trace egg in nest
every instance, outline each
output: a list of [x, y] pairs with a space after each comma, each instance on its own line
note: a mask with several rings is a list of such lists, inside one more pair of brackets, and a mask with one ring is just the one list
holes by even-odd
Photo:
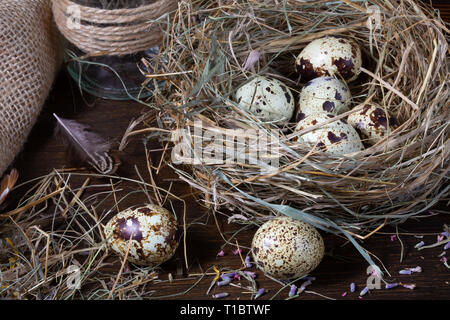
[[391, 133], [392, 129], [395, 129], [398, 125], [396, 119], [391, 115], [389, 115], [385, 109], [378, 105], [374, 104], [366, 104], [361, 111], [358, 111], [348, 116], [348, 123], [354, 127], [360, 134], [363, 139], [370, 145], [374, 145]]
[[297, 115], [302, 112], [306, 114], [321, 112], [331, 113], [337, 115], [349, 110], [349, 107], [352, 97], [351, 93], [346, 83], [331, 77], [319, 77], [310, 81], [303, 86], [299, 98]]
[[305, 276], [315, 269], [320, 263], [324, 255], [324, 242], [319, 232], [311, 225], [293, 218], [287, 217], [278, 217], [265, 223], [258, 229], [253, 238], [251, 250], [253, 258], [258, 268], [266, 274], [278, 279], [293, 279]]
[[120, 212], [109, 221], [105, 227], [105, 233], [108, 243], [112, 250], [122, 256], [128, 251], [128, 260], [133, 263], [143, 265], [156, 266], [166, 261], [172, 257], [175, 252], [178, 245], [177, 233], [178, 229], [177, 222], [174, 215], [169, 211], [159, 206], [150, 204], [133, 209], [130, 208]]
[[[339, 156], [364, 150], [364, 147], [356, 130], [344, 119], [340, 119], [318, 127], [318, 128], [303, 134], [294, 139], [308, 146], [312, 147], [316, 145], [317, 149], [331, 154]], [[319, 125], [335, 117], [335, 115], [324, 112], [308, 114], [299, 113], [298, 118], [299, 121], [294, 131], [301, 131], [311, 127]]]
[[316, 77], [340, 75], [345, 81], [350, 82], [354, 80], [358, 77], [362, 63], [362, 57], [361, 50], [356, 42], [347, 38], [339, 36], [328, 36], [314, 40], [305, 47], [296, 59], [297, 70], [301, 75], [304, 80], [308, 81]]
[[241, 107], [252, 112], [256, 117], [264, 121], [289, 121], [293, 115], [295, 106], [293, 96], [289, 88], [280, 81], [276, 79], [267, 78], [262, 76], [258, 76], [253, 79], [239, 88], [236, 93], [236, 101]]

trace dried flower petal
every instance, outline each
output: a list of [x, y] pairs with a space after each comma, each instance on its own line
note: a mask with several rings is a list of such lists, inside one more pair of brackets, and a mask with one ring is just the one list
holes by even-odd
[[444, 250], [446, 250], [450, 249], [450, 242], [447, 242], [445, 246], [444, 245]]
[[411, 270], [403, 269], [404, 270], [400, 270], [399, 273], [400, 274], [405, 275], [409, 275], [413, 272]]
[[347, 292], [344, 292], [344, 294], [343, 292], [341, 296], [344, 297], [347, 295]]
[[422, 268], [419, 266], [418, 266], [414, 268], [408, 268], [411, 272], [416, 273], [420, 273], [422, 272]]
[[355, 292], [356, 287], [355, 283], [351, 283], [350, 286], [350, 290], [352, 293]]
[[227, 279], [217, 282], [217, 286], [224, 286], [230, 284], [232, 281], [232, 279], [228, 278]]
[[392, 242], [397, 240], [397, 236], [395, 235], [391, 235], [390, 239]]
[[243, 250], [239, 248], [233, 251], [234, 256], [235, 255], [239, 255], [242, 251]]
[[225, 292], [221, 293], [220, 293], [212, 295], [213, 298], [218, 299], [223, 298], [229, 296], [229, 293]]
[[260, 297], [264, 294], [265, 291], [264, 288], [262, 288], [258, 290], [257, 294], [256, 294], [254, 299], [256, 299]]
[[408, 289], [412, 290], [417, 286], [414, 284], [402, 284], [403, 287]]
[[386, 289], [391, 289], [396, 287], [400, 284], [396, 283], [387, 283], [386, 285]]
[[366, 287], [360, 292], [360, 296], [364, 296], [369, 290], [368, 287]]
[[222, 249], [217, 255], [217, 256], [222, 257], [226, 254], [225, 253]]
[[418, 243], [413, 247], [418, 248], [422, 248], [420, 247], [424, 246], [425, 243], [422, 241]]
[[297, 286], [295, 285], [291, 285], [289, 293], [289, 297], [290, 297], [295, 295], [297, 290]]
[[245, 263], [247, 268], [251, 268], [252, 264], [251, 266], [250, 260], [250, 256], [247, 256], [245, 260]]
[[256, 278], [256, 274], [253, 272], [248, 271], [244, 271], [244, 274], [248, 275], [252, 278]]

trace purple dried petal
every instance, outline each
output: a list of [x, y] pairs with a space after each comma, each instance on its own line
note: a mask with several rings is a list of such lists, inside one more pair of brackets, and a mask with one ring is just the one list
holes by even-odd
[[247, 268], [251, 268], [252, 264], [251, 266], [250, 260], [250, 256], [247, 256], [245, 260], [245, 263]]
[[444, 256], [439, 260], [445, 263], [447, 262], [447, 258]]
[[254, 272], [248, 271], [244, 271], [244, 274], [251, 276], [250, 277], [254, 279], [255, 277], [256, 279], [256, 274]]
[[438, 235], [437, 238], [437, 242], [441, 242], [444, 238], [444, 236], [442, 235]]
[[347, 295], [347, 292], [344, 292], [344, 294], [343, 292], [341, 296], [344, 297]]
[[450, 249], [450, 242], [447, 242], [445, 246], [444, 245], [444, 250], [446, 250]]
[[405, 270], [401, 270], [400, 269], [399, 274], [405, 275], [409, 275], [413, 272], [410, 270], [403, 269]]
[[302, 278], [303, 280], [310, 281], [314, 281], [317, 279], [314, 277], [310, 276], [306, 276]]
[[297, 286], [295, 285], [291, 285], [289, 293], [289, 297], [290, 297], [295, 295], [297, 290]]
[[216, 255], [222, 257], [225, 255], [225, 252], [222, 250]]
[[368, 287], [366, 287], [360, 292], [360, 296], [364, 296], [369, 290]]
[[408, 289], [412, 290], [417, 286], [414, 284], [402, 284], [403, 287]]
[[422, 272], [422, 268], [419, 266], [418, 266], [414, 268], [409, 268], [410, 271], [414, 273], [420, 273]]
[[390, 289], [394, 288], [398, 286], [398, 283], [387, 283], [386, 285], [386, 289]]
[[232, 281], [233, 280], [229, 278], [227, 279], [226, 279], [222, 281], [217, 282], [217, 286], [224, 286], [230, 284]]
[[240, 275], [236, 273], [234, 276], [234, 280], [235, 279], [239, 281], [241, 280], [241, 276]]
[[396, 240], [397, 238], [397, 236], [395, 235], [391, 235], [390, 239], [392, 242]]
[[229, 293], [225, 292], [221, 293], [220, 293], [212, 295], [213, 298], [218, 299], [223, 298], [229, 296]]
[[442, 232], [441, 235], [446, 236], [444, 237], [450, 238], [450, 233], [448, 232]]
[[422, 241], [418, 243], [413, 247], [418, 248], [422, 248], [420, 247], [424, 246], [425, 243]]
[[239, 255], [242, 251], [243, 250], [239, 248], [239, 249], [234, 250], [233, 253], [235, 255]]
[[257, 294], [256, 294], [254, 299], [256, 299], [260, 297], [264, 294], [265, 291], [264, 288], [262, 288], [258, 290]]
[[356, 287], [355, 283], [351, 283], [350, 286], [350, 290], [352, 293], [355, 292]]

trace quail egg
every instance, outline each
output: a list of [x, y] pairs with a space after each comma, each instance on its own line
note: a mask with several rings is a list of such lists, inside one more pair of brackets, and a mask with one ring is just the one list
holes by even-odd
[[366, 104], [362, 110], [351, 114], [348, 118], [348, 123], [352, 125], [365, 141], [370, 145], [374, 145], [386, 136], [390, 134], [392, 129], [394, 129], [398, 126], [396, 119], [392, 116], [387, 114], [384, 108], [375, 104]]
[[352, 96], [347, 84], [335, 78], [329, 77], [318, 77], [305, 84], [302, 89], [299, 97], [298, 110], [297, 114], [302, 112], [306, 114], [320, 112], [326, 112], [338, 115], [349, 110], [349, 106]]
[[146, 205], [135, 209], [130, 208], [120, 212], [109, 221], [105, 227], [105, 233], [108, 243], [112, 250], [124, 257], [128, 250], [128, 260], [133, 263], [140, 265], [146, 265], [153, 266], [161, 264], [171, 258], [175, 252], [178, 245], [177, 234], [178, 229], [177, 222], [174, 215], [169, 211], [156, 205]]
[[258, 118], [265, 121], [289, 121], [293, 115], [295, 106], [293, 96], [289, 88], [277, 79], [272, 79], [261, 76], [258, 76], [238, 89], [236, 93], [236, 98], [237, 102], [241, 107], [250, 111]]
[[362, 64], [362, 56], [360, 48], [353, 40], [339, 36], [327, 36], [322, 38], [314, 40], [305, 47], [296, 59], [297, 68], [303, 79], [307, 81], [320, 76], [331, 76], [339, 74], [342, 78], [348, 82], [355, 80], [359, 75]]
[[[357, 132], [353, 127], [349, 125], [345, 119], [342, 119], [332, 122], [299, 136], [297, 141], [312, 147], [317, 144], [316, 149], [335, 155], [339, 156], [351, 153], [362, 151], [364, 147]], [[314, 113], [307, 115], [303, 113], [299, 113], [298, 118], [299, 122], [294, 130], [301, 131], [309, 127], [315, 126], [328, 120], [335, 117], [335, 115], [324, 112], [319, 113]]]
[[278, 279], [293, 279], [305, 276], [315, 269], [321, 261], [324, 255], [324, 242], [319, 232], [311, 225], [296, 219], [288, 217], [278, 217], [265, 223], [258, 229], [253, 238], [252, 243], [251, 250], [253, 258], [258, 268], [266, 274]]

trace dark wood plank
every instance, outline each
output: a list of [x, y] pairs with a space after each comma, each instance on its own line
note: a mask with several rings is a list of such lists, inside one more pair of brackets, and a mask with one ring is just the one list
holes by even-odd
[[[20, 170], [20, 181], [26, 181], [46, 174], [52, 169], [70, 166], [66, 158], [66, 149], [53, 135], [54, 121], [51, 116], [53, 112], [93, 126], [102, 134], [118, 142], [131, 119], [147, 111], [146, 107], [130, 101], [119, 102], [106, 100], [85, 96], [90, 105], [88, 106], [64, 71], [61, 73], [43, 111], [21, 154], [17, 158], [15, 165]], [[399, 241], [391, 241], [390, 237], [396, 230], [387, 226], [374, 236], [363, 242], [364, 247], [380, 259], [391, 273], [394, 280], [418, 285], [414, 291], [400, 287], [390, 290], [374, 290], [363, 299], [450, 299], [449, 269], [445, 267], [438, 256], [442, 251], [442, 247], [418, 251], [413, 245], [422, 240], [429, 244], [436, 241], [436, 235], [442, 232], [443, 223], [450, 224], [449, 214], [442, 214], [425, 219], [409, 221], [400, 226], [400, 232], [433, 234], [420, 239], [410, 235], [401, 235], [404, 248], [404, 260], [400, 263], [401, 248]], [[307, 289], [335, 299], [358, 299], [358, 293], [365, 285], [367, 264], [351, 245], [331, 235], [324, 235], [327, 254], [322, 263], [312, 274], [318, 279]], [[191, 266], [187, 273], [198, 273], [215, 265], [222, 267], [239, 268], [242, 264], [240, 258], [232, 253], [235, 247], [225, 246], [226, 257], [216, 257], [224, 242], [217, 229], [213, 217], [204, 215], [204, 211], [192, 197], [187, 197], [188, 209], [187, 219], [188, 223], [200, 217], [203, 224], [194, 224], [187, 235], [187, 249]], [[156, 295], [168, 295], [186, 290], [196, 281], [195, 277], [190, 278], [185, 275], [177, 275], [177, 268], [184, 263], [181, 246], [176, 258], [163, 265], [163, 271], [159, 277], [166, 280], [170, 272], [176, 279], [188, 278], [171, 283], [152, 285], [152, 289], [157, 291]], [[129, 145], [122, 156], [123, 163], [117, 174], [138, 180], [134, 165], [146, 177], [148, 177], [142, 140], [135, 139]], [[175, 298], [194, 300], [208, 299], [205, 293], [212, 279], [209, 275], [187, 294]], [[260, 287], [264, 287], [269, 292], [262, 298], [270, 298], [280, 289], [280, 285], [265, 277], [253, 268], [258, 274], [257, 280]], [[157, 185], [167, 188], [177, 177], [168, 169], [164, 169], [156, 178]], [[255, 228], [240, 233], [236, 238], [242, 248], [249, 247]], [[218, 216], [220, 229], [229, 238], [238, 226], [228, 224], [225, 218]], [[227, 287], [226, 291], [230, 293], [229, 299], [245, 299], [250, 296], [237, 288]], [[398, 271], [403, 268], [421, 266], [424, 272], [412, 275], [399, 275]], [[176, 183], [172, 191], [180, 196], [191, 193], [190, 189], [181, 183]], [[449, 17], [450, 5], [446, 1], [435, 1], [443, 16]], [[127, 199], [123, 206], [131, 205], [146, 201], [145, 197], [137, 196]], [[324, 299], [324, 297], [311, 293], [305, 293], [299, 299]], [[357, 292], [351, 294], [348, 287], [352, 281], [357, 285]], [[159, 149], [159, 143], [150, 140], [148, 148]], [[283, 299], [287, 297], [288, 289], [284, 289], [276, 298]], [[152, 159], [155, 163], [159, 160], [160, 152], [153, 152]], [[177, 204], [178, 215], [182, 212], [180, 204]], [[446, 209], [445, 204], [436, 209]], [[341, 297], [343, 292], [347, 292], [347, 296]]]

